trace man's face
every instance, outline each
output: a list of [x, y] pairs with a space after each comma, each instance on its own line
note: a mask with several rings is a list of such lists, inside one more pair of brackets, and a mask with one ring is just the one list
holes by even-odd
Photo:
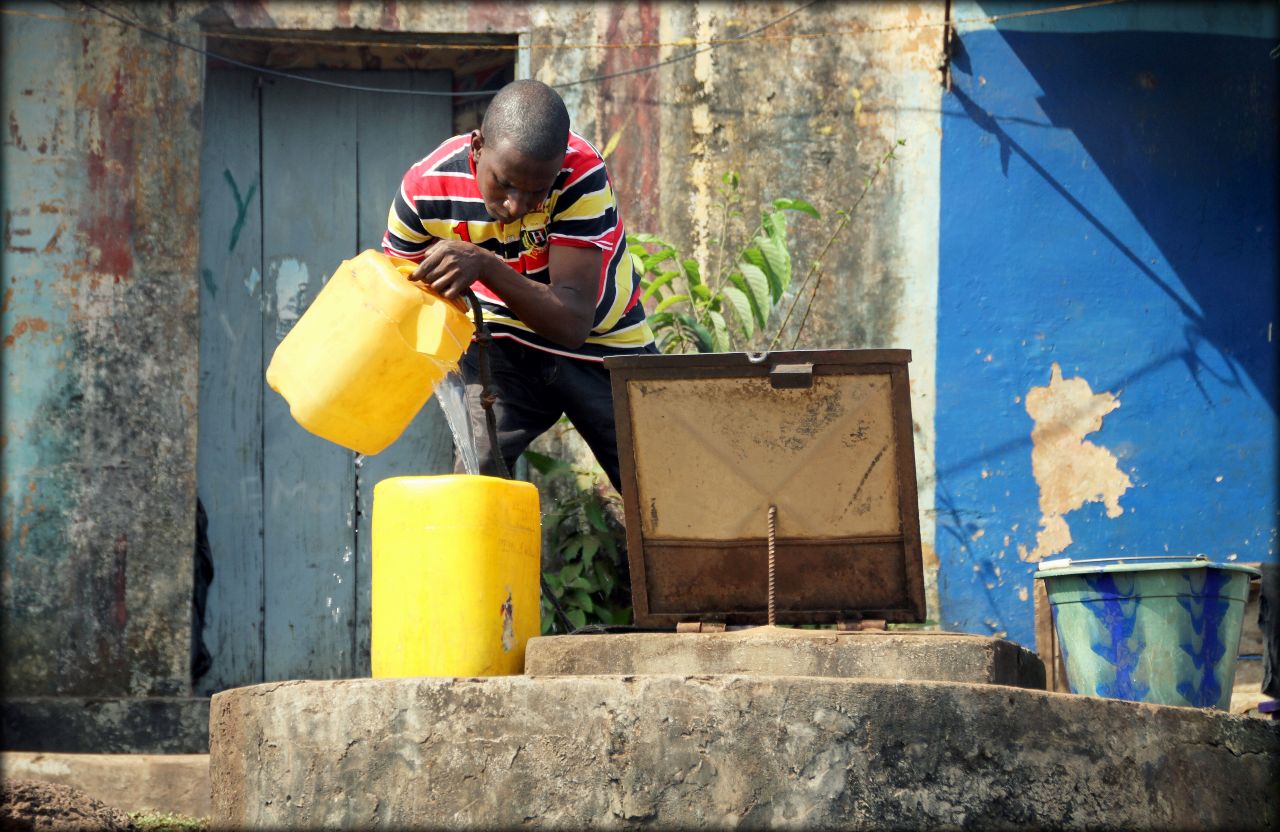
[[472, 147], [476, 170], [477, 184], [489, 214], [501, 223], [514, 223], [530, 212], [545, 200], [561, 169], [563, 158], [541, 161], [529, 158], [506, 142], [487, 143], [478, 129], [472, 136]]

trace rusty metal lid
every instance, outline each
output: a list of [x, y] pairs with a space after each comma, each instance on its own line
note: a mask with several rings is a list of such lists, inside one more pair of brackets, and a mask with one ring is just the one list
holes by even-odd
[[752, 625], [767, 622], [769, 508], [775, 505], [776, 603], [777, 623], [823, 623], [870, 618], [896, 622], [923, 622], [925, 610], [906, 350], [820, 350], [761, 354], [641, 355], [605, 359], [612, 376], [636, 626], [655, 627], [700, 620]]

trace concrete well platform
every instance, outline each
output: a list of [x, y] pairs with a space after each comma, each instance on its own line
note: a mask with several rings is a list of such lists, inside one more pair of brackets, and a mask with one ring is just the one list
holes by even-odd
[[987, 684], [773, 675], [670, 675], [652, 674], [284, 682], [230, 690], [213, 697], [210, 731], [214, 826], [237, 828], [588, 828], [828, 828], [1051, 827], [1267, 829], [1280, 825], [1280, 724], [1220, 712], [1138, 704]]
[[679, 674], [751, 674], [964, 682], [1045, 689], [1045, 669], [1038, 655], [1009, 640], [965, 634], [934, 632], [916, 633], [869, 631], [836, 634], [834, 630], [812, 630], [775, 627], [758, 627], [721, 633], [629, 633], [532, 638], [526, 649], [525, 672], [530, 675]]

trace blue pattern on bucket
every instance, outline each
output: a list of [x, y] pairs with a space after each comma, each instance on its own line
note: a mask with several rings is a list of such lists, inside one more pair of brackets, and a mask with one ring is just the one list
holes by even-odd
[[[1179, 681], [1176, 691], [1193, 707], [1213, 707], [1217, 705], [1222, 692], [1216, 673], [1220, 661], [1226, 653], [1226, 647], [1221, 638], [1222, 622], [1228, 610], [1230, 600], [1222, 591], [1232, 576], [1225, 570], [1208, 569], [1182, 574], [1188, 585], [1187, 594], [1178, 597], [1178, 602], [1187, 612], [1193, 631], [1199, 638], [1199, 648], [1191, 641], [1184, 642], [1179, 646], [1190, 657], [1199, 676], [1198, 685], [1195, 678]], [[1197, 590], [1195, 578], [1203, 576], [1202, 586]]]
[[1084, 578], [1099, 598], [1082, 601], [1083, 606], [1097, 618], [1108, 636], [1106, 640], [1091, 644], [1093, 652], [1105, 660], [1114, 668], [1115, 676], [1111, 683], [1099, 682], [1094, 691], [1095, 695], [1140, 702], [1148, 693], [1150, 687], [1136, 681], [1133, 677], [1145, 643], [1134, 639], [1139, 600], [1135, 597], [1131, 583], [1129, 592], [1120, 591], [1112, 574], [1105, 573]]

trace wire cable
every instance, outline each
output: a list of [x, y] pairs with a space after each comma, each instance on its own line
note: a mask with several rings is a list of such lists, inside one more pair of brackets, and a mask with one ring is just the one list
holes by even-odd
[[[669, 47], [705, 44], [702, 48], [655, 63], [617, 72], [590, 77], [553, 86], [561, 89], [646, 72], [689, 59], [712, 49], [731, 44], [756, 43], [774, 40], [797, 40], [849, 35], [861, 35], [944, 27], [954, 30], [970, 25], [993, 24], [1013, 19], [1078, 11], [1133, 1], [1129, 0], [1091, 0], [1053, 7], [1026, 10], [969, 19], [930, 21], [883, 27], [847, 29], [826, 29], [821, 32], [784, 34], [761, 38], [756, 36], [815, 4], [818, 0], [812, 1], [741, 36], [700, 41], [688, 39], [666, 42], [567, 44], [525, 44], [462, 43], [434, 44], [406, 43], [398, 41], [337, 41], [235, 32], [208, 32], [207, 37], [215, 39], [237, 39], [264, 42], [313, 43], [328, 45], [351, 45], [430, 49], [459, 49], [505, 51], [543, 49], [557, 50], [580, 49], [611, 49]], [[395, 89], [341, 83], [255, 65], [202, 48], [149, 28], [136, 21], [107, 11], [85, 0], [81, 0], [82, 5], [118, 23], [175, 46], [261, 74], [325, 86], [362, 92], [454, 98], [493, 96], [495, 90], [447, 92]], [[95, 21], [89, 18], [44, 14], [3, 7], [1, 14], [94, 25]]]
[[86, 7], [120, 23], [175, 46], [187, 49], [232, 65], [266, 75], [330, 87], [370, 93], [420, 95], [451, 98], [493, 96], [497, 90], [446, 92], [422, 90], [401, 90], [342, 83], [259, 66], [228, 57], [184, 42], [160, 32], [155, 31], [94, 5], [86, 0], [80, 0]]
[[[144, 26], [139, 23], [101, 8], [86, 0], [80, 0], [85, 7], [117, 22], [165, 42], [241, 68], [276, 77], [362, 92], [407, 95], [420, 95], [451, 98], [493, 96], [497, 90], [451, 92], [393, 89], [341, 83], [258, 66], [206, 50]], [[553, 86], [559, 90], [588, 83], [593, 83], [649, 71], [692, 58], [702, 53], [725, 45], [731, 41], [723, 41], [660, 62], [613, 73], [591, 77]], [[814, 5], [820, 0], [811, 1], [742, 36], [739, 40], [745, 40], [786, 20]]]

